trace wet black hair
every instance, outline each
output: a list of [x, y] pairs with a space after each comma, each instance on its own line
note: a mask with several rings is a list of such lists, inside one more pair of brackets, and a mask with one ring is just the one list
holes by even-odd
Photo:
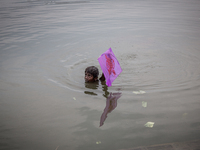
[[93, 75], [94, 78], [98, 77], [99, 73], [98, 68], [94, 66], [90, 66], [85, 69], [85, 73], [89, 73]]

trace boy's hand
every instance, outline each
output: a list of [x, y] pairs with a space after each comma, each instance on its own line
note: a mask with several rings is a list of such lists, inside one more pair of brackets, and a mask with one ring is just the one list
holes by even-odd
[[101, 81], [105, 81], [105, 77], [103, 73], [102, 72], [102, 76], [100, 78]]

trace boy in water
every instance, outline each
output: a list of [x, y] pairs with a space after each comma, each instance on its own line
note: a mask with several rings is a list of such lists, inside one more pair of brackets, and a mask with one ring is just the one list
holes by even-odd
[[[87, 67], [85, 70], [85, 82], [94, 82], [98, 81], [98, 77], [99, 73], [98, 68], [94, 66], [89, 66], [91, 67]], [[105, 78], [103, 72], [102, 75], [99, 79], [101, 81], [105, 81]]]

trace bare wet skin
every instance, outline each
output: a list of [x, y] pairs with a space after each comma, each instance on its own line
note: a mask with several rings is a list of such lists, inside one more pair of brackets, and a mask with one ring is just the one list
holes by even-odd
[[[22, 150], [33, 149], [59, 149], [83, 150], [106, 149], [113, 150], [177, 142], [192, 141], [200, 138], [200, 119], [199, 115], [200, 79], [200, 45], [199, 41], [200, 37], [199, 1], [129, 1], [86, 1], [82, 2], [56, 1], [29, 1], [9, 0], [0, 2], [0, 82], [0, 139], [0, 149], [18, 149]], [[85, 68], [93, 65], [99, 68], [99, 77], [102, 72], [97, 59], [104, 52], [111, 47], [121, 66], [123, 71], [110, 87], [106, 86], [105, 82], [85, 82]]]
[[[91, 83], [95, 82], [95, 79], [92, 74], [88, 73], [85, 73], [85, 82], [87, 83]], [[97, 81], [97, 78], [96, 79]]]

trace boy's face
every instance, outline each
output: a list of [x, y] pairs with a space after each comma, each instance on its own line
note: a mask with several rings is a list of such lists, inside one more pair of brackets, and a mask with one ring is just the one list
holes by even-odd
[[92, 74], [85, 72], [85, 82], [94, 82], [98, 79], [96, 78], [94, 78]]

